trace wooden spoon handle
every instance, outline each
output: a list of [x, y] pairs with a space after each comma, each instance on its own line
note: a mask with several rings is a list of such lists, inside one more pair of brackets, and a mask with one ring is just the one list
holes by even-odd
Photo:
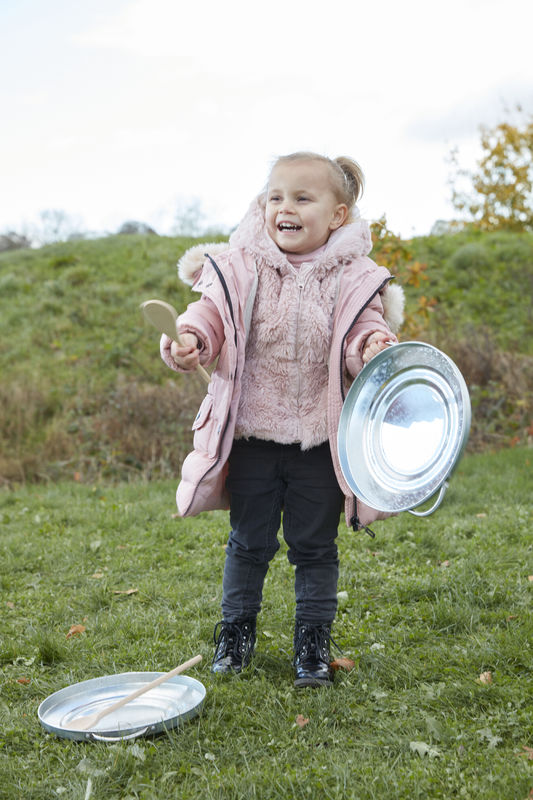
[[111, 705], [100, 711], [95, 717], [93, 721], [93, 725], [100, 721], [103, 717], [115, 711], [145, 693], [188, 669], [201, 661], [203, 656], [197, 655], [147, 684], [143, 686]]

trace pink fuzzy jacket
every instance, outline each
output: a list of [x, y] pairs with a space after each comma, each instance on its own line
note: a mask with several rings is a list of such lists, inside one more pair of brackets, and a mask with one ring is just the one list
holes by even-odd
[[[178, 510], [183, 516], [229, 505], [225, 487], [228, 455], [235, 435], [257, 435], [282, 441], [300, 441], [305, 449], [329, 438], [338, 481], [346, 496], [346, 520], [357, 528], [385, 515], [356, 502], [340, 470], [336, 443], [338, 422], [346, 390], [352, 377], [362, 369], [361, 348], [369, 334], [380, 329], [392, 337], [402, 321], [403, 294], [399, 287], [389, 286], [390, 274], [366, 257], [372, 246], [368, 226], [360, 221], [346, 225], [333, 233], [310, 267], [293, 268], [265, 231], [262, 198], [257, 199], [227, 245], [201, 245], [189, 251], [179, 263], [180, 277], [203, 295], [179, 319], [179, 331], [193, 331], [203, 344], [201, 363], [209, 364], [219, 356], [209, 389], [194, 423], [194, 450], [184, 461], [177, 494]], [[161, 343], [162, 358], [171, 368], [178, 369], [170, 354], [170, 339], [163, 337]], [[299, 413], [295, 413], [294, 398], [300, 401]], [[205, 252], [215, 258], [204, 263]], [[280, 361], [284, 345], [290, 347]]]

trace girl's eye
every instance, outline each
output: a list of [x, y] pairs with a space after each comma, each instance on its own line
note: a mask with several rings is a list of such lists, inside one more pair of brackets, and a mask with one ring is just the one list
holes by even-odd
[[302, 196], [304, 195], [298, 197], [298, 199], [299, 202], [305, 202], [309, 200], [310, 199], [306, 196]]
[[276, 202], [280, 200], [280, 199], [278, 195], [274, 195], [269, 198], [269, 202]]

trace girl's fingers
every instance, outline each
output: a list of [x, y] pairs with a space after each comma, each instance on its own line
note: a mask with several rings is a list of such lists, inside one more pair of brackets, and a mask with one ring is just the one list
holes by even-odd
[[387, 340], [386, 338], [372, 338], [372, 335], [367, 342], [367, 344], [363, 353], [362, 359], [364, 363], [368, 363], [374, 356], [388, 347]]

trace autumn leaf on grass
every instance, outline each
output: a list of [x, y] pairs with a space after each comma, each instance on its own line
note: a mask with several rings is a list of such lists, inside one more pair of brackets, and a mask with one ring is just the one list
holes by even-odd
[[104, 577], [104, 576], [103, 572], [96, 572], [90, 576], [93, 579], [100, 579]]
[[533, 748], [528, 747], [523, 745], [522, 748], [524, 752], [521, 752], [515, 754], [518, 756], [525, 757], [529, 760], [533, 760]]
[[437, 758], [441, 756], [441, 754], [439, 750], [422, 741], [411, 741], [409, 745], [411, 751], [417, 753], [420, 757], [427, 756], [430, 758]]
[[66, 639], [68, 639], [76, 635], [78, 635], [85, 632], [86, 629], [85, 626], [78, 624], [71, 626], [67, 634], [66, 635]]
[[484, 671], [486, 672], [481, 673], [478, 679], [478, 682], [482, 684], [487, 685], [492, 684], [493, 679], [492, 676], [492, 672], [488, 671]]
[[26, 685], [30, 684], [31, 680], [31, 679], [26, 677], [22, 677], [17, 679], [17, 683], [24, 685]]
[[15, 604], [11, 601], [7, 601], [6, 605], [7, 605], [8, 608], [13, 609], [15, 608]]
[[482, 740], [486, 740], [488, 744], [488, 749], [494, 749], [503, 741], [502, 737], [494, 734], [490, 728], [483, 728], [485, 729], [480, 729], [476, 732]]
[[343, 657], [336, 659], [330, 663], [330, 667], [335, 671], [341, 669], [348, 671], [350, 671], [355, 667], [355, 663], [353, 660]]
[[302, 714], [298, 714], [296, 718], [296, 722], [299, 727], [302, 728], [306, 726], [309, 722], [309, 718], [304, 718]]
[[120, 595], [131, 595], [137, 593], [138, 593], [139, 589], [137, 588], [130, 588], [126, 590], [115, 590], [114, 589], [113, 594]]

